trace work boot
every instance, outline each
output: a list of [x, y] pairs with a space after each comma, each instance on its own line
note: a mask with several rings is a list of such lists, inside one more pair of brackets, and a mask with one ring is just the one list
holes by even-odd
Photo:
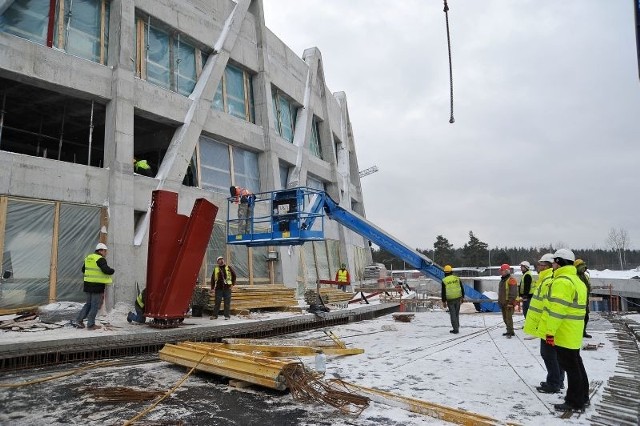
[[586, 333], [584, 333], [583, 336], [585, 338], [592, 338], [592, 336], [590, 334]]
[[82, 320], [75, 322], [75, 326], [78, 328], [85, 328], [85, 326], [83, 320]]
[[450, 330], [449, 332], [452, 334], [457, 334], [460, 332], [457, 330]]
[[556, 388], [549, 387], [549, 386], [545, 384], [546, 385], [542, 386], [536, 387], [537, 391], [543, 393], [552, 393], [552, 394], [556, 393], [560, 393], [560, 389]]
[[129, 312], [127, 316], [127, 321], [130, 323], [132, 323], [133, 319], [133, 315], [135, 315], [131, 312]]
[[214, 320], [218, 318], [218, 316], [216, 315], [212, 315], [211, 317], [210, 315], [210, 320]]
[[103, 328], [99, 325], [95, 324], [91, 326], [89, 326], [88, 325], [87, 330], [95, 330]]
[[229, 316], [225, 316], [225, 320], [229, 320], [231, 318]]
[[554, 406], [555, 410], [562, 411], [575, 411], [582, 412], [584, 411], [584, 407], [578, 407], [570, 405], [571, 404], [564, 403], [558, 404], [554, 404]]

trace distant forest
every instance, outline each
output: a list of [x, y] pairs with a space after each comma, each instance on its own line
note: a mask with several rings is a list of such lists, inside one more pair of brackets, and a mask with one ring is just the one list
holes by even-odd
[[[504, 263], [516, 265], [525, 260], [534, 265], [544, 253], [553, 252], [560, 247], [532, 247], [528, 248], [520, 247], [500, 247], [490, 248], [470, 231], [469, 240], [462, 248], [455, 248], [441, 234], [437, 238], [432, 249], [415, 249], [442, 266], [449, 264], [455, 267], [471, 267], [498, 266]], [[590, 269], [603, 270], [625, 270], [640, 267], [640, 251], [627, 249], [628, 239], [624, 230], [612, 230], [608, 243], [612, 245], [610, 249], [572, 249], [577, 258], [583, 259]], [[387, 269], [400, 270], [414, 268], [382, 248], [378, 249], [373, 248], [372, 253], [374, 262], [384, 264]], [[619, 236], [623, 236], [622, 241]]]

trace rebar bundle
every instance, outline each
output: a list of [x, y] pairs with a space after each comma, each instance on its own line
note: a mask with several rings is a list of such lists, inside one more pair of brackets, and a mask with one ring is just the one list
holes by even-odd
[[164, 394], [164, 391], [153, 391], [143, 390], [125, 387], [91, 387], [83, 389], [83, 391], [89, 393], [98, 402], [112, 403], [115, 402], [135, 402], [152, 400]]
[[282, 369], [282, 374], [294, 399], [306, 402], [323, 402], [336, 408], [346, 414], [358, 416], [369, 406], [370, 398], [356, 394], [347, 390], [342, 390], [321, 380], [317, 374], [306, 370], [302, 364], [291, 364]]

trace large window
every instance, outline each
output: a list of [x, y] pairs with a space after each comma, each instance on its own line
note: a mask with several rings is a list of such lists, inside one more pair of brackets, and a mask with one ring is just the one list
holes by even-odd
[[321, 180], [308, 176], [307, 179], [307, 187], [323, 191], [325, 190], [325, 186], [324, 184]]
[[194, 88], [197, 80], [197, 75], [201, 71], [202, 63], [199, 59], [203, 57], [201, 51], [185, 40], [185, 37], [160, 23], [148, 18], [138, 18], [136, 33], [136, 75], [154, 84], [186, 96], [190, 95]]
[[317, 118], [314, 115], [312, 125], [310, 143], [310, 152], [315, 156], [322, 159], [322, 153], [319, 134], [319, 126]]
[[[260, 180], [257, 154], [237, 147], [233, 147], [206, 136], [201, 136], [199, 141], [201, 176], [201, 187], [211, 191], [229, 194], [229, 188], [232, 184], [244, 187], [255, 193], [260, 192]], [[230, 165], [233, 158], [233, 171]]]
[[0, 7], [0, 30], [50, 47], [54, 46], [70, 54], [106, 65], [109, 34], [108, 28], [109, 16], [109, 2], [105, 0], [58, 0], [53, 3], [49, 0], [14, 0], [5, 2], [5, 7]]
[[272, 98], [274, 113], [274, 126], [278, 134], [288, 141], [293, 142], [296, 115], [297, 109], [293, 103], [282, 93], [278, 90], [274, 88], [272, 91], [273, 96]]
[[252, 76], [246, 71], [232, 65], [227, 65], [221, 81], [218, 86], [212, 105], [213, 108], [227, 113], [241, 119], [251, 122], [255, 122], [255, 118], [252, 85]]

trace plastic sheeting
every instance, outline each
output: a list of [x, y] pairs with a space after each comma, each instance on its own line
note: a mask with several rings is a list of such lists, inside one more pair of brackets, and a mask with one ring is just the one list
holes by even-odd
[[58, 243], [58, 265], [56, 293], [56, 300], [84, 302], [82, 265], [86, 256], [94, 251], [95, 246], [99, 239], [100, 221], [100, 207], [62, 204], [60, 208], [59, 234]]
[[[66, 32], [64, 49], [67, 53], [96, 62], [100, 62], [101, 56], [101, 16], [102, 0], [65, 0], [64, 8], [65, 12], [64, 23]], [[109, 2], [106, 3], [105, 30], [105, 47], [108, 46], [109, 10]], [[108, 56], [105, 48], [104, 59]], [[57, 42], [58, 37], [54, 38]], [[62, 48], [62, 46], [56, 46]]]
[[15, 35], [45, 46], [47, 39], [48, 20], [50, 3], [48, 0], [40, 0], [36, 1], [28, 0], [13, 0], [0, 16], [0, 31]]
[[228, 146], [220, 143], [206, 136], [201, 136], [199, 140], [201, 171], [201, 184], [203, 189], [228, 194], [231, 183], [230, 162]]
[[234, 170], [235, 185], [244, 187], [255, 193], [260, 192], [260, 179], [258, 161], [258, 154], [235, 147], [233, 148]]

